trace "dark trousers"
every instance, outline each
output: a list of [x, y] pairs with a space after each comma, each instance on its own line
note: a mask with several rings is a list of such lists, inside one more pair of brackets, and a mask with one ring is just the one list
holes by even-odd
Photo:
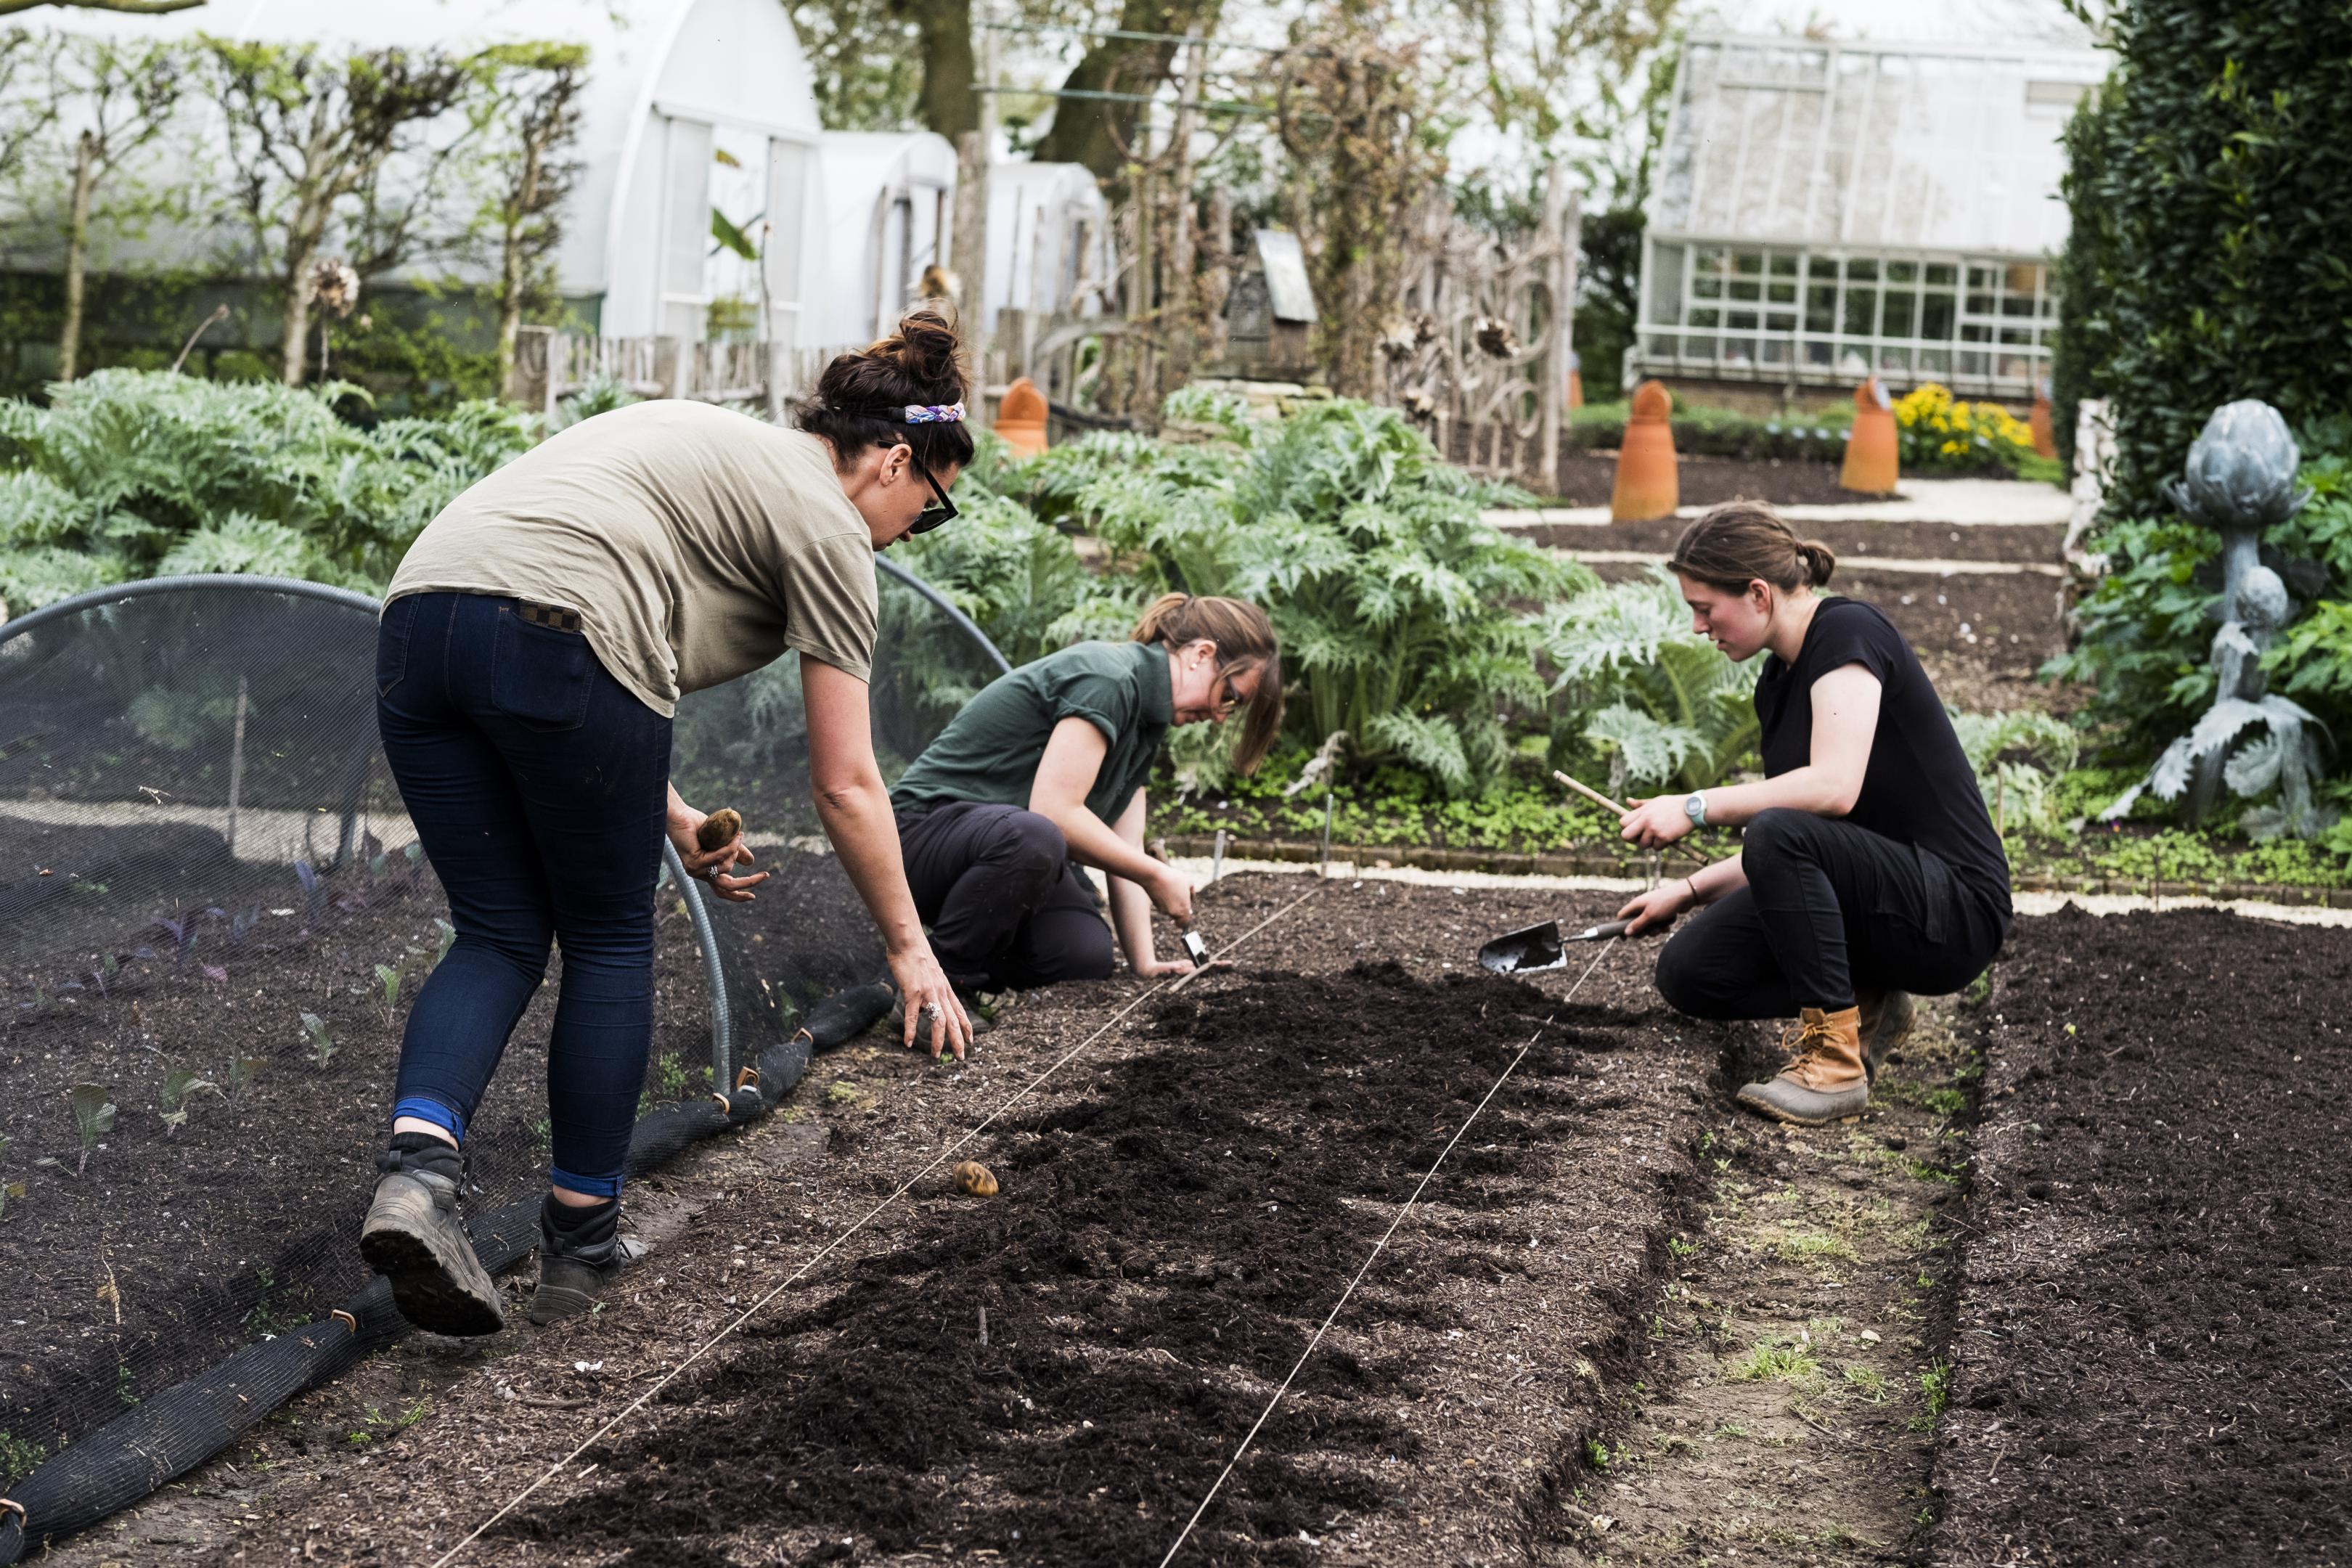
[[665, 828], [671, 723], [615, 681], [596, 660], [583, 635], [523, 621], [513, 599], [446, 593], [405, 596], [389, 605], [380, 625], [377, 680], [383, 747], [427, 857], [447, 896], [457, 940], [418, 994], [406, 1021], [394, 1114], [423, 1117], [462, 1139], [513, 1029], [545, 975], [551, 937], [562, 942], [565, 963], [550, 1047], [548, 1093], [554, 1184], [585, 1194], [619, 1194], [650, 1042], [653, 1013], [654, 889]]
[[1113, 936], [1098, 910], [1092, 886], [1069, 858], [1064, 835], [1046, 817], [1012, 805], [956, 802], [898, 821], [909, 889], [942, 969], [958, 984], [993, 989], [1036, 987], [1067, 980], [1108, 978], [1113, 968]]
[[1856, 989], [1942, 994], [1961, 990], [1991, 962], [2007, 932], [2008, 920], [1980, 894], [1963, 886], [1938, 857], [1835, 819], [1790, 809], [1760, 812], [1744, 830], [1741, 856], [1748, 884], [1709, 905], [1670, 938], [1656, 962], [1655, 981], [1666, 1002], [1685, 1015], [1711, 1019], [1788, 1017], [1809, 1006], [1833, 1012], [1856, 1005]]

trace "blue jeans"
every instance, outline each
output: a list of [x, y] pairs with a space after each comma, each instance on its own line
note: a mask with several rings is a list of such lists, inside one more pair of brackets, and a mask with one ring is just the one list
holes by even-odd
[[523, 620], [514, 599], [434, 592], [395, 599], [380, 621], [377, 676], [382, 744], [422, 845], [447, 896], [457, 940], [417, 995], [404, 1034], [393, 1115], [422, 1117], [461, 1141], [515, 1026], [543, 979], [552, 938], [562, 941], [565, 962], [550, 1047], [548, 1091], [554, 1184], [590, 1196], [618, 1195], [646, 1068], [653, 1022], [654, 889], [664, 836], [672, 724], [611, 678], [581, 634]]

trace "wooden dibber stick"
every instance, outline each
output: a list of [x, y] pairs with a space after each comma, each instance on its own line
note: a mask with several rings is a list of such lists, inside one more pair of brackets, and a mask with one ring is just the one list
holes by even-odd
[[[1558, 782], [1605, 808], [1622, 816], [1628, 811], [1627, 807], [1558, 770], [1553, 770], [1553, 776]], [[1712, 863], [1710, 858], [1695, 847], [1681, 840], [1670, 847], [1687, 855], [1702, 867]]]

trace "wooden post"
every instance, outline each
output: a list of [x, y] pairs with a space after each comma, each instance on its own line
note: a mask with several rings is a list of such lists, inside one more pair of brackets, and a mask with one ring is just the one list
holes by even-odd
[[1206, 54], [1197, 22], [1188, 31], [1185, 63], [1173, 133], [1172, 212], [1167, 265], [1167, 380], [1180, 385], [1189, 379], [1197, 354], [1198, 336], [1194, 282], [1196, 249], [1193, 224], [1193, 165], [1192, 145], [1196, 131], [1206, 68]]
[[985, 326], [988, 194], [987, 141], [984, 132], [967, 132], [957, 138], [958, 171], [951, 245], [953, 265], [961, 279], [962, 297], [958, 309], [959, 330], [974, 384], [967, 393], [967, 421], [976, 428], [985, 428], [990, 422], [986, 389], [989, 375], [990, 337]]
[[1221, 185], [1211, 193], [1209, 213], [1209, 241], [1206, 269], [1202, 280], [1202, 300], [1205, 314], [1207, 357], [1213, 363], [1223, 363], [1227, 353], [1225, 309], [1231, 291], [1234, 260], [1233, 242], [1234, 204], [1231, 192]]
[[229, 854], [234, 858], [236, 848], [244, 764], [244, 749], [248, 705], [248, 686], [247, 677], [240, 675], [234, 721], [231, 766], [227, 801], [226, 844]]
[[1158, 401], [1150, 326], [1154, 314], [1155, 277], [1155, 209], [1158, 193], [1149, 165], [1136, 165], [1131, 195], [1134, 242], [1127, 315], [1137, 330], [1128, 334], [1133, 377], [1128, 412], [1143, 416], [1146, 428], [1156, 428]]
[[1545, 279], [1550, 311], [1539, 399], [1540, 426], [1539, 458], [1542, 474], [1538, 493], [1549, 494], [1557, 491], [1562, 430], [1570, 403], [1570, 377], [1573, 363], [1573, 317], [1580, 231], [1580, 196], [1569, 188], [1564, 166], [1555, 163], [1547, 182], [1544, 234], [1551, 253]]

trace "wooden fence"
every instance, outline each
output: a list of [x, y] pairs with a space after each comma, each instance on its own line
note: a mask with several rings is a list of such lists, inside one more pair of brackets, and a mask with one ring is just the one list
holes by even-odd
[[[643, 398], [683, 398], [747, 406], [782, 423], [792, 401], [812, 389], [827, 362], [856, 344], [804, 348], [764, 343], [691, 342], [674, 338], [613, 338], [565, 333], [551, 327], [524, 327], [518, 340], [515, 372], [505, 391], [508, 401], [551, 416], [559, 401], [599, 383], [613, 383]], [[1086, 339], [1124, 327], [1115, 319], [1043, 318], [1007, 309], [999, 312], [998, 331], [984, 351], [983, 384], [992, 400], [1014, 376], [1030, 375], [1052, 402], [1067, 409], [1082, 397], [1081, 361]]]

